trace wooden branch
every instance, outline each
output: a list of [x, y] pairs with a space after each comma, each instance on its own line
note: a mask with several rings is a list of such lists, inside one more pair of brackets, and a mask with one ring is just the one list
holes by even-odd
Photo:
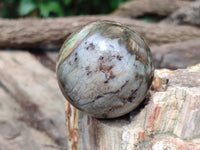
[[135, 149], [138, 150], [143, 149], [148, 150], [173, 149], [177, 150], [182, 149], [192, 149], [196, 150], [200, 148], [199, 144], [200, 136], [199, 124], [200, 122], [200, 82], [199, 78], [200, 70], [200, 64], [189, 68], [188, 69], [172, 71], [168, 70], [156, 70], [153, 87], [154, 91], [151, 91], [151, 95], [150, 98], [146, 98], [145, 102], [138, 108], [132, 112], [130, 114], [120, 118], [108, 120], [102, 120], [93, 118], [77, 110], [68, 103], [66, 103], [66, 116], [68, 132], [68, 148], [72, 150], [84, 150], [89, 149], [102, 150], [106, 149], [113, 150], [131, 150]]
[[162, 21], [163, 23], [174, 24], [188, 24], [193, 25], [199, 27], [200, 27], [200, 1], [196, 1], [187, 7], [180, 9], [176, 11], [172, 14], [166, 19]]
[[175, 42], [188, 40], [193, 39], [200, 38], [200, 31], [198, 28], [187, 26], [175, 26], [155, 24], [150, 24], [143, 22], [131, 19], [111, 16], [87, 16], [83, 17], [75, 17], [52, 19], [28, 19], [12, 20], [8, 20], [0, 19], [0, 30], [1, 28], [0, 37], [0, 48], [25, 48], [52, 47], [50, 46], [56, 47], [60, 47], [66, 38], [75, 30], [82, 25], [95, 20], [111, 20], [120, 22], [128, 26], [142, 35], [147, 42], [151, 45], [159, 45], [165, 43]]
[[200, 62], [200, 40], [191, 40], [189, 41], [181, 42], [170, 44], [166, 44], [159, 46], [152, 46], [151, 49], [154, 64], [155, 68], [162, 68], [175, 69], [186, 68], [186, 67], [194, 65]]
[[183, 7], [187, 6], [192, 3], [188, 1], [176, 0], [139, 0], [135, 0], [126, 3], [120, 6], [121, 7], [112, 14], [114, 15], [126, 17], [130, 17], [132, 18], [141, 17], [147, 15], [151, 15], [162, 16], [164, 17], [169, 15], [175, 11]]

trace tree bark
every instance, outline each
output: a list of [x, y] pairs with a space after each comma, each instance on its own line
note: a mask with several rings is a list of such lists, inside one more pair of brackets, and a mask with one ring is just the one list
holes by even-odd
[[163, 23], [172, 24], [181, 25], [179, 24], [189, 25], [187, 24], [192, 25], [199, 27], [200, 27], [200, 2], [199, 0], [195, 2], [188, 6], [189, 7], [182, 8], [176, 11], [172, 14], [166, 19], [162, 21]]
[[136, 109], [129, 114], [123, 117], [109, 120], [102, 120], [93, 118], [77, 110], [68, 103], [66, 103], [66, 117], [68, 133], [68, 148], [72, 150], [85, 150], [89, 149], [98, 150], [103, 150], [107, 149], [112, 150], [126, 150], [139, 149], [152, 150], [171, 149], [178, 150], [183, 149], [192, 150], [196, 150], [200, 149], [199, 141], [200, 141], [200, 82], [199, 78], [200, 72], [200, 64], [195, 66], [194, 66], [187, 69], [172, 71], [164, 69], [165, 70], [156, 70], [154, 80], [150, 97], [146, 97], [145, 101]]
[[0, 105], [1, 109], [0, 114], [0, 149], [3, 150], [23, 150], [21, 149], [31, 150], [35, 149], [40, 150], [53, 150], [58, 149], [63, 150], [67, 150], [67, 145], [65, 119], [64, 104], [65, 100], [60, 91], [57, 84], [55, 73], [43, 66], [34, 56], [27, 52], [14, 51], [0, 51]]
[[186, 68], [186, 67], [194, 65], [200, 62], [200, 40], [192, 40], [188, 41], [169, 44], [165, 44], [160, 46], [152, 46], [151, 49], [153, 60], [155, 68], [162, 68], [175, 69]]
[[113, 15], [135, 18], [143, 16], [148, 15], [162, 16], [165, 17], [169, 15], [175, 11], [183, 7], [187, 6], [192, 3], [188, 1], [176, 0], [139, 0], [135, 0], [126, 3], [120, 6], [120, 8], [113, 13]]
[[8, 20], [0, 19], [0, 25], [1, 29], [0, 36], [0, 48], [27, 48], [50, 47], [59, 48], [67, 37], [74, 31], [81, 26], [89, 22], [97, 20], [111, 20], [120, 22], [128, 26], [132, 29], [141, 34], [147, 42], [151, 45], [158, 45], [162, 44], [167, 43], [182, 41], [193, 39], [200, 38], [200, 31], [198, 28], [187, 26], [180, 26], [182, 27], [177, 26], [154, 24], [149, 24], [144, 22], [131, 19], [111, 16], [87, 16], [83, 17], [75, 17], [52, 19], [28, 19], [12, 20]]

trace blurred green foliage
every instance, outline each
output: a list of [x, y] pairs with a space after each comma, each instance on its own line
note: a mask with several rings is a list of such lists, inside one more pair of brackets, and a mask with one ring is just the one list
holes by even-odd
[[0, 9], [1, 17], [8, 18], [30, 17], [58, 17], [76, 15], [98, 14], [106, 14], [111, 12], [118, 8], [120, 4], [129, 0], [2, 0], [0, 3]]
[[143, 21], [148, 23], [155, 22], [159, 22], [165, 17], [154, 15], [150, 15], [148, 16], [144, 16], [137, 19], [139, 19]]

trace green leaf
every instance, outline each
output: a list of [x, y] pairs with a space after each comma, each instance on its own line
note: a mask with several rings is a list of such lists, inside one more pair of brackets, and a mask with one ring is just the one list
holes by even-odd
[[42, 2], [39, 6], [40, 15], [43, 17], [48, 17], [49, 13], [50, 13], [48, 9], [48, 7], [46, 7]]
[[54, 13], [58, 15], [59, 16], [63, 16], [64, 14], [62, 8], [59, 4], [58, 2], [54, 1], [50, 1], [46, 3], [40, 3], [39, 7], [40, 13], [41, 16], [43, 17], [47, 17], [51, 14], [49, 13]]
[[119, 0], [111, 0], [110, 3], [111, 8], [113, 9], [117, 9], [121, 1]]
[[18, 10], [20, 16], [24, 16], [27, 15], [35, 9], [36, 7], [35, 3], [31, 0], [21, 0], [19, 5]]
[[148, 23], [152, 22], [152, 18], [148, 17], [143, 17], [145, 18], [141, 18], [141, 20], [147, 22]]
[[64, 3], [67, 7], [71, 2], [71, 0], [63, 0]]

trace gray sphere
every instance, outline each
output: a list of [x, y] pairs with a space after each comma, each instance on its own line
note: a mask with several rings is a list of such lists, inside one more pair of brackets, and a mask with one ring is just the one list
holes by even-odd
[[135, 32], [127, 27], [115, 22], [105, 21], [96, 21], [86, 25], [72, 34], [64, 43], [60, 51], [57, 66], [57, 76], [60, 89], [65, 97], [74, 107], [95, 117], [100, 118], [113, 118], [121, 116], [131, 111], [141, 103], [145, 96], [152, 82], [153, 74], [154, 69], [152, 63], [151, 53], [149, 48], [143, 39]]

